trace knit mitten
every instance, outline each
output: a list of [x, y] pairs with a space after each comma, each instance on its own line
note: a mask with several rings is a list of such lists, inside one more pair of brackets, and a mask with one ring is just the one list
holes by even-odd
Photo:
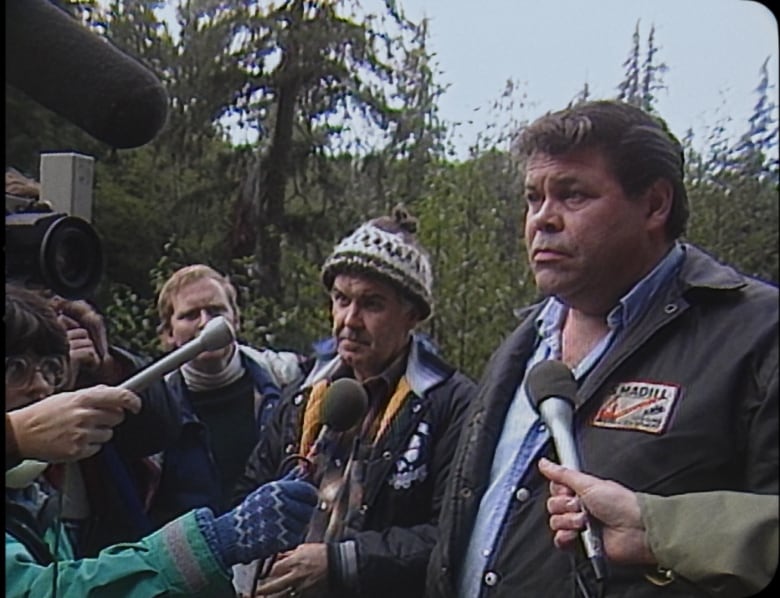
[[309, 483], [301, 480], [285, 479], [264, 484], [247, 496], [245, 500], [233, 510], [212, 520], [213, 534], [207, 533], [213, 547], [227, 567], [239, 563], [248, 563], [294, 547], [303, 541], [313, 509], [317, 503], [317, 489]]

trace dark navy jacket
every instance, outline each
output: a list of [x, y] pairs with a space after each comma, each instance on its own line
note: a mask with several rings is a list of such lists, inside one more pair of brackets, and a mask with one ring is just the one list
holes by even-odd
[[[213, 454], [213, 441], [206, 426], [195, 413], [181, 372], [177, 370], [166, 379], [169, 392], [173, 400], [178, 403], [181, 414], [180, 425], [176, 439], [161, 455], [161, 479], [149, 514], [156, 525], [160, 525], [194, 508], [209, 507], [216, 513], [224, 511], [232, 489], [222, 488], [221, 478]], [[249, 374], [254, 388], [254, 396], [246, 398], [253, 401], [258, 440], [265, 430], [271, 413], [279, 401], [281, 392], [273, 376], [265, 367], [242, 352], [240, 361]]]
[[[329, 550], [329, 596], [340, 598], [370, 596], [374, 598], [417, 598], [423, 595], [425, 569], [431, 549], [435, 542], [437, 521], [449, 467], [459, 435], [463, 415], [475, 389], [473, 381], [444, 361], [431, 350], [431, 345], [415, 335], [405, 372], [410, 388], [409, 394], [385, 433], [375, 442], [365, 463], [363, 504], [356, 517], [348, 522], [352, 531], [338, 545], [338, 559], [331, 560]], [[271, 424], [252, 454], [243, 477], [236, 485], [235, 504], [260, 484], [282, 476], [285, 458], [299, 451], [303, 417], [311, 386], [321, 379], [330, 379], [342, 366], [337, 357], [327, 363], [318, 362], [298, 392], [284, 398], [274, 413]]]
[[[686, 245], [686, 258], [677, 277], [656, 293], [645, 315], [633, 324], [605, 358], [579, 384], [573, 429], [585, 472], [616, 481], [636, 491], [663, 496], [717, 490], [778, 494], [778, 289], [738, 274], [691, 245]], [[507, 412], [538, 337], [534, 321], [542, 305], [536, 305], [492, 357], [464, 425], [439, 519], [439, 538], [427, 569], [427, 598], [455, 597], [459, 574], [481, 499], [489, 484], [491, 463]], [[534, 465], [520, 482], [508, 509], [497, 545], [485, 571], [480, 595], [467, 598], [564, 597], [579, 596], [574, 567], [592, 583], [590, 566], [579, 550], [575, 557], [554, 548], [545, 504], [550, 485]], [[678, 577], [667, 586], [652, 582], [653, 568], [610, 565], [603, 595], [610, 598], [702, 596], [707, 593]], [[641, 385], [668, 388], [669, 399], [630, 411], [652, 421], [660, 408], [666, 416], [663, 424], [648, 430], [638, 425], [636, 416], [630, 426], [612, 416], [609, 408]], [[536, 455], [556, 459], [550, 441]], [[699, 546], [700, 551], [718, 550], [718, 546]]]

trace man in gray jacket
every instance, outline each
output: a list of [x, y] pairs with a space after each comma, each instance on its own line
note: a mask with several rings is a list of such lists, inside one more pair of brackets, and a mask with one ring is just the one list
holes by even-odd
[[525, 162], [525, 241], [537, 287], [547, 298], [527, 310], [521, 322], [492, 357], [466, 421], [443, 502], [439, 539], [428, 567], [427, 588], [430, 597], [605, 596], [698, 596], [707, 592], [679, 575], [669, 576], [652, 568], [607, 562], [606, 575], [597, 574], [581, 550], [567, 554], [555, 548], [545, 505], [550, 490], [536, 463], [544, 456], [557, 460], [548, 429], [529, 402], [527, 379], [531, 367], [545, 360], [563, 361], [575, 378], [573, 437], [585, 471], [645, 494], [671, 495], [718, 490], [778, 494], [778, 289], [740, 274], [693, 246], [679, 241], [689, 217], [682, 148], [663, 122], [636, 107], [616, 101], [594, 101], [543, 116], [522, 131], [517, 148]]

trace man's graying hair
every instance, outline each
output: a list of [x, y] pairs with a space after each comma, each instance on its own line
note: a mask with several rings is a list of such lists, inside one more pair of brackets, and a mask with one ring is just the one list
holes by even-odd
[[598, 150], [603, 153], [626, 194], [635, 198], [659, 179], [667, 179], [673, 187], [672, 205], [666, 228], [669, 238], [676, 239], [685, 232], [689, 215], [689, 205], [684, 180], [684, 153], [681, 145], [663, 120], [625, 102], [601, 100], [582, 103], [542, 116], [520, 132], [514, 146], [523, 164], [536, 152], [558, 155], [585, 148]]

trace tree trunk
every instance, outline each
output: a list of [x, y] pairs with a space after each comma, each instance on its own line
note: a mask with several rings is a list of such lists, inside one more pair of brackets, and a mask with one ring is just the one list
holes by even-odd
[[288, 48], [280, 64], [277, 112], [272, 141], [265, 161], [262, 190], [259, 199], [255, 263], [261, 282], [261, 293], [275, 302], [282, 301], [281, 267], [281, 248], [282, 232], [285, 228], [285, 200], [287, 183], [291, 175], [290, 158], [292, 152], [293, 132], [297, 100], [302, 84], [300, 69], [300, 51], [296, 31], [303, 18], [303, 2], [297, 1], [291, 10], [293, 14]]

